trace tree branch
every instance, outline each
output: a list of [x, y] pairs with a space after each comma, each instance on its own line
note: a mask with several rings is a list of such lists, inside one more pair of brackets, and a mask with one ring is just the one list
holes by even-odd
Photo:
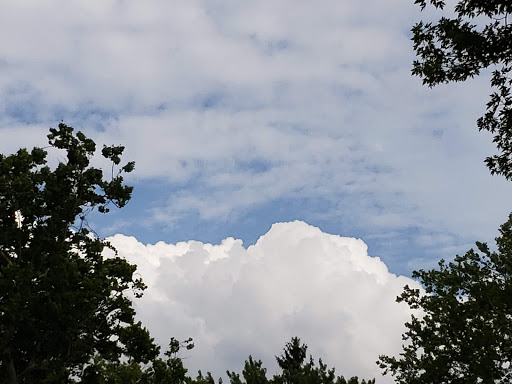
[[0, 253], [1, 255], [6, 261], [9, 265], [13, 263], [12, 262], [11, 258], [8, 257], [2, 249], [0, 249]]

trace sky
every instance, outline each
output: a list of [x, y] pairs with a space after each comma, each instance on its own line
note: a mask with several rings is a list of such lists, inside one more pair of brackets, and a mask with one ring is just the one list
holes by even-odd
[[121, 255], [140, 266], [142, 278], [151, 283], [146, 297], [137, 302], [139, 313], [163, 345], [170, 336], [196, 337], [197, 347], [188, 360], [191, 366], [222, 373], [226, 368], [238, 370], [250, 352], [270, 361], [295, 330], [318, 356], [334, 363], [343, 374], [376, 375], [376, 354], [399, 350], [407, 310], [393, 302], [414, 269], [434, 267], [441, 258], [449, 259], [471, 248], [476, 240], [491, 242], [509, 213], [511, 187], [505, 180], [488, 172], [482, 160], [496, 152], [490, 136], [476, 129], [476, 119], [483, 114], [490, 90], [488, 73], [465, 83], [428, 88], [410, 74], [413, 57], [410, 29], [415, 22], [435, 18], [438, 14], [402, 0], [323, 1], [314, 3], [298, 0], [243, 2], [230, 1], [106, 0], [102, 2], [11, 0], [0, 3], [0, 153], [11, 153], [22, 147], [45, 146], [48, 129], [63, 121], [101, 144], [125, 145], [125, 161], [134, 160], [137, 168], [126, 180], [135, 190], [128, 206], [105, 216], [91, 216], [88, 221], [99, 235], [112, 238]]

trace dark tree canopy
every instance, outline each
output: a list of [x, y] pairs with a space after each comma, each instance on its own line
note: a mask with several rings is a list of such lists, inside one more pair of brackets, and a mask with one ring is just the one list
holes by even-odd
[[[508, 0], [460, 0], [455, 3], [454, 16], [441, 18], [435, 23], [426, 23], [420, 22], [412, 28], [414, 48], [419, 59], [413, 62], [412, 74], [422, 77], [424, 85], [432, 86], [442, 83], [464, 81], [480, 74], [481, 70], [488, 68], [493, 70], [491, 84], [495, 90], [491, 95], [485, 115], [477, 120], [478, 129], [492, 132], [499, 154], [488, 157], [485, 161], [492, 174], [500, 174], [512, 181], [512, 99], [510, 92], [512, 81], [512, 2]], [[414, 0], [423, 9], [429, 4], [440, 9], [445, 9], [445, 0]]]
[[406, 303], [413, 309], [419, 309], [424, 313], [423, 317], [412, 317], [411, 321], [406, 323], [407, 331], [403, 336], [405, 344], [399, 358], [381, 355], [379, 364], [385, 373], [391, 373], [398, 384], [481, 383], [503, 384], [512, 382], [512, 213], [507, 222], [501, 226], [500, 235], [496, 240], [497, 251], [491, 252], [485, 243], [476, 243], [479, 252], [471, 250], [447, 264], [443, 260], [439, 264], [439, 268], [428, 271], [421, 270], [414, 272], [413, 276], [419, 279], [425, 288], [425, 293], [407, 287], [397, 301]]
[[[102, 253], [106, 247], [113, 249], [110, 244], [91, 233], [87, 225], [87, 215], [94, 210], [107, 214], [111, 205], [122, 207], [130, 200], [132, 188], [123, 184], [123, 174], [134, 170], [133, 161], [121, 166], [121, 156], [124, 148], [120, 146], [103, 147], [102, 155], [113, 163], [107, 181], [101, 170], [90, 165], [90, 160], [96, 149], [95, 143], [80, 132], [74, 133], [71, 127], [61, 123], [57, 129], [50, 129], [49, 145], [64, 152], [65, 159], [52, 170], [47, 164], [47, 152], [42, 148], [21, 149], [14, 155], [0, 155], [0, 382], [9, 384], [26, 383], [130, 383], [129, 377], [138, 377], [137, 382], [146, 382], [156, 375], [178, 374], [184, 377], [182, 362], [170, 354], [166, 362], [158, 359], [159, 348], [139, 321], [135, 322], [133, 305], [124, 293], [131, 289], [139, 297], [145, 287], [141, 279], [133, 277], [136, 267], [120, 257], [103, 258]], [[141, 366], [150, 363], [150, 370], [144, 371]], [[170, 353], [176, 352], [171, 340]]]
[[336, 376], [334, 368], [329, 370], [320, 358], [317, 366], [312, 356], [307, 360], [307, 345], [301, 343], [300, 338], [294, 337], [286, 345], [282, 355], [276, 357], [277, 362], [281, 370], [281, 372], [273, 376], [273, 378], [267, 378], [266, 371], [260, 360], [256, 361], [250, 356], [246, 362], [242, 373], [243, 381], [240, 375], [233, 372], [228, 372], [228, 376], [230, 380], [230, 384], [375, 384], [375, 380], [365, 380], [359, 381], [358, 377], [353, 377], [347, 380], [342, 376]]

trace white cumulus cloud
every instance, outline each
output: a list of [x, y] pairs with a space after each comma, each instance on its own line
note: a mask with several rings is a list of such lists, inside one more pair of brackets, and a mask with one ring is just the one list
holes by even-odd
[[392, 274], [378, 257], [369, 257], [367, 246], [362, 240], [323, 233], [320, 229], [299, 221], [276, 224], [252, 246], [244, 248], [241, 240], [227, 238], [217, 245], [191, 241], [174, 244], [159, 243], [144, 245], [132, 237], [117, 234], [109, 239], [123, 257], [138, 265], [140, 273], [149, 287], [142, 299], [136, 301], [137, 313], [159, 343], [165, 347], [171, 335], [183, 339], [192, 336], [197, 347], [186, 356], [186, 364], [194, 375], [198, 368], [222, 376], [226, 369], [240, 371], [248, 355], [261, 359], [271, 372], [275, 369], [274, 356], [280, 353], [285, 343], [293, 336], [299, 336], [309, 347], [309, 351], [316, 358], [322, 357], [327, 364], [337, 367], [337, 372], [346, 376], [379, 377], [381, 373], [375, 363], [379, 354], [394, 354], [400, 351], [403, 323], [409, 319], [410, 313], [406, 305], [396, 303], [395, 299], [406, 284], [418, 286], [417, 282], [405, 277]]

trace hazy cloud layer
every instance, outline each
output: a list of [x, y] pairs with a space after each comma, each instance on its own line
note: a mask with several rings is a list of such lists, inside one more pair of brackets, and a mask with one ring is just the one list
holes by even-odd
[[109, 239], [121, 255], [139, 266], [140, 273], [149, 287], [142, 299], [136, 301], [137, 313], [163, 346], [172, 335], [182, 338], [193, 337], [197, 347], [187, 355], [186, 364], [193, 372], [198, 369], [222, 375], [226, 369], [240, 371], [249, 354], [262, 359], [270, 370], [275, 369], [274, 356], [279, 353], [291, 336], [298, 335], [309, 345], [312, 354], [337, 367], [340, 374], [364, 377], [380, 376], [375, 362], [379, 354], [393, 354], [400, 350], [403, 325], [410, 315], [407, 306], [394, 302], [406, 284], [417, 286], [416, 282], [404, 277], [391, 274], [380, 258], [368, 256], [366, 243], [358, 239], [329, 235], [303, 222], [277, 223], [252, 246], [245, 250], [240, 240], [228, 238], [218, 245], [205, 244], [194, 241], [170, 244], [143, 245], [133, 237], [117, 235]]
[[320, 4], [291, 1], [263, 1], [243, 3], [228, 0], [172, 2], [162, 0], [85, 2], [20, 0], [0, 3], [0, 152], [12, 151], [20, 146], [43, 145], [47, 126], [54, 126], [62, 119], [92, 136], [100, 143], [126, 145], [127, 158], [137, 161], [134, 184], [141, 187], [151, 181], [158, 185], [133, 217], [124, 218], [105, 228], [110, 234], [115, 227], [131, 232], [160, 231], [162, 239], [192, 220], [215, 225], [236, 221], [265, 206], [260, 229], [276, 222], [275, 209], [282, 201], [306, 200], [300, 212], [287, 212], [285, 220], [301, 217], [309, 222], [326, 223], [338, 233], [345, 229], [376, 238], [393, 270], [401, 270], [392, 252], [403, 252], [404, 240], [409, 251], [431, 259], [411, 261], [415, 266], [464, 249], [469, 242], [491, 239], [510, 209], [510, 186], [503, 179], [490, 177], [482, 159], [494, 152], [490, 137], [476, 131], [475, 120], [482, 113], [489, 90], [486, 75], [471, 82], [429, 90], [422, 87], [419, 79], [409, 77], [413, 57], [409, 28], [422, 16], [412, 0], [325, 1]]

